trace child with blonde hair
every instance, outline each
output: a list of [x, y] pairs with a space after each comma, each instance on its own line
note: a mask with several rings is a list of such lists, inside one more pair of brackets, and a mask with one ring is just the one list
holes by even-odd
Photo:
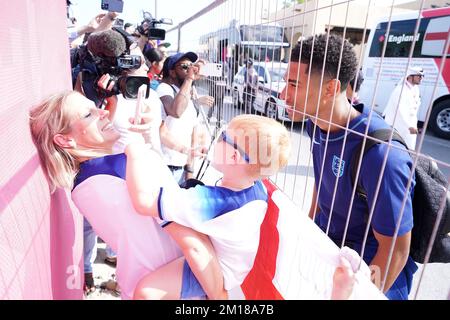
[[[149, 274], [139, 282], [135, 291], [135, 299], [186, 299], [205, 295], [202, 286], [212, 286], [223, 281], [223, 287], [214, 287], [223, 293], [217, 292], [214, 296], [225, 298], [229, 290], [241, 285], [253, 265], [260, 239], [260, 227], [267, 211], [268, 193], [261, 179], [271, 176], [287, 164], [291, 147], [289, 134], [285, 127], [274, 120], [264, 117], [252, 115], [242, 115], [234, 118], [226, 129], [219, 134], [214, 146], [213, 167], [223, 173], [223, 178], [213, 186], [198, 185], [189, 189], [182, 189], [175, 185], [159, 188], [154, 182], [154, 177], [158, 175], [157, 168], [148, 166], [153, 154], [137, 145], [130, 145], [125, 152], [127, 156], [127, 182], [133, 204], [138, 213], [162, 219], [163, 224], [175, 222], [209, 236], [217, 256], [224, 279], [214, 277], [221, 274], [216, 272], [202, 272], [194, 275], [190, 268], [192, 261], [187, 262], [182, 257]], [[208, 268], [208, 259], [198, 255], [196, 261], [199, 270]]]

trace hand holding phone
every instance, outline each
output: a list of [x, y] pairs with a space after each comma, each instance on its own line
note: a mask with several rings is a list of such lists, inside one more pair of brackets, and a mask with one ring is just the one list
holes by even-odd
[[101, 5], [101, 9], [104, 10], [121, 13], [123, 10], [123, 0], [102, 0]]
[[200, 69], [199, 74], [203, 76], [210, 77], [221, 77], [222, 75], [222, 66], [221, 64], [213, 63], [206, 63], [206, 64], [201, 66]]
[[143, 102], [145, 98], [147, 90], [147, 85], [144, 84], [140, 86], [138, 90], [136, 106], [135, 113], [134, 123], [135, 125], [139, 125], [141, 121], [141, 115]]

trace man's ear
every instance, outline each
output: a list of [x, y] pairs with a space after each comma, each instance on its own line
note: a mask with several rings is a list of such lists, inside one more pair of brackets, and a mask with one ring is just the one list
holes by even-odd
[[341, 90], [341, 82], [337, 79], [333, 79], [326, 82], [325, 91], [326, 96], [330, 98], [334, 98], [334, 96], [338, 96], [340, 94]]
[[53, 142], [59, 146], [65, 149], [72, 149], [76, 147], [76, 143], [74, 139], [71, 137], [64, 135], [60, 134], [56, 134], [53, 138]]

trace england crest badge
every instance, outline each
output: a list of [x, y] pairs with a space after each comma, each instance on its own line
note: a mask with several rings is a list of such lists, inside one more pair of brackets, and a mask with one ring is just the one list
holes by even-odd
[[333, 156], [332, 169], [333, 174], [337, 177], [340, 178], [343, 174], [344, 173], [345, 161], [336, 156]]

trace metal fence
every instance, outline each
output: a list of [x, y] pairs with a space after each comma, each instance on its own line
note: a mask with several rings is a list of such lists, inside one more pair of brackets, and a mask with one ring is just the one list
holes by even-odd
[[[196, 84], [201, 93], [214, 96], [216, 100], [215, 106], [205, 112], [209, 124], [218, 129], [235, 115], [243, 113], [256, 113], [279, 119], [290, 129], [294, 150], [288, 166], [273, 178], [278, 187], [286, 194], [305, 212], [311, 207], [316, 209], [322, 192], [331, 192], [322, 190], [326, 156], [318, 165], [320, 175], [314, 177], [312, 152], [313, 144], [306, 133], [306, 118], [312, 119], [314, 123], [321, 122], [342, 130], [343, 145], [338, 158], [343, 159], [350, 134], [362, 136], [363, 145], [372, 139], [368, 134], [369, 126], [361, 133], [350, 127], [350, 111], [345, 127], [334, 123], [332, 117], [323, 118], [317, 110], [315, 115], [307, 115], [303, 102], [294, 101], [294, 105], [303, 105], [289, 115], [286, 108], [293, 107], [286, 104], [281, 94], [286, 85], [285, 74], [292, 64], [290, 59], [292, 48], [298, 44], [301, 48], [305, 40], [311, 35], [324, 34], [329, 38], [331, 34], [337, 34], [349, 40], [353, 45], [358, 58], [358, 69], [362, 68], [366, 78], [361, 89], [364, 93], [364, 103], [369, 109], [367, 121], [371, 122], [382, 111], [383, 103], [395, 87], [386, 84], [408, 77], [407, 70], [413, 66], [424, 66], [426, 80], [422, 85], [422, 110], [418, 111], [424, 126], [417, 138], [416, 149], [410, 151], [412, 167], [409, 174], [406, 189], [411, 187], [415, 170], [421, 159], [429, 159], [429, 155], [422, 151], [427, 131], [434, 129], [442, 136], [450, 137], [450, 100], [448, 83], [445, 83], [447, 69], [446, 62], [449, 51], [450, 12], [429, 14], [430, 2], [416, 1], [409, 6], [399, 6], [393, 1], [375, 1], [339, 0], [284, 1], [278, 0], [218, 0], [169, 31], [166, 37], [177, 44], [180, 51], [196, 51], [203, 60], [222, 65], [224, 74], [220, 77], [209, 77]], [[393, 142], [393, 129], [386, 141], [377, 141], [387, 146], [374, 192], [375, 200], [369, 210], [368, 222], [372, 220], [376, 205], [386, 200], [378, 197], [390, 153], [403, 147]], [[444, 211], [446, 199], [449, 195], [449, 176], [440, 200], [440, 206], [423, 267], [415, 276], [419, 288]], [[395, 243], [399, 233], [400, 223], [410, 193], [404, 191], [388, 260], [388, 267], [391, 262]], [[250, 58], [258, 75], [257, 90], [246, 90], [246, 64]], [[340, 175], [336, 175], [331, 193], [330, 222], [340, 193]], [[411, 22], [414, 28], [409, 30], [409, 38], [388, 38], [397, 32], [398, 23]], [[351, 210], [358, 195], [354, 184], [348, 207], [344, 238], [341, 244], [345, 243]], [[436, 161], [441, 171], [450, 172], [449, 158]], [[444, 17], [432, 28], [445, 30], [431, 36], [431, 17]], [[322, 131], [324, 138], [324, 155], [333, 139], [329, 133]], [[357, 158], [356, 176], [359, 176], [363, 161], [362, 155]], [[425, 41], [434, 48], [434, 54], [424, 54]], [[363, 242], [362, 255], [370, 232], [370, 223], [368, 223]], [[400, 98], [394, 111], [394, 122], [400, 115]], [[338, 161], [335, 170], [340, 173], [345, 161]], [[303, 84], [308, 94], [311, 89], [309, 73], [308, 82]], [[312, 136], [321, 129], [316, 125], [312, 125]], [[294, 123], [289, 120], [293, 116], [303, 121]], [[322, 71], [322, 80], [326, 77], [325, 67]], [[336, 59], [342, 60], [342, 50]], [[393, 44], [402, 45], [398, 51]], [[386, 281], [386, 273], [382, 278], [382, 284]], [[406, 14], [398, 19], [397, 13]], [[374, 38], [373, 33], [376, 37], [382, 34], [384, 38]], [[399, 43], [403, 39], [408, 45]], [[321, 85], [318, 92], [325, 90]], [[418, 297], [418, 289], [413, 296]], [[326, 231], [328, 235], [330, 221]]]

